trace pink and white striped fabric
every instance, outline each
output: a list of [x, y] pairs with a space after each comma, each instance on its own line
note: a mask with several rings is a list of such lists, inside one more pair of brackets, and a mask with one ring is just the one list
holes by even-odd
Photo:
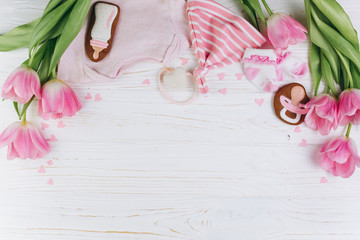
[[192, 44], [196, 54], [200, 62], [200, 66], [194, 71], [194, 76], [198, 79], [199, 87], [201, 93], [207, 93], [209, 89], [206, 83], [205, 76], [211, 69], [220, 68], [233, 63], [240, 62], [246, 48], [254, 48], [261, 47], [267, 40], [249, 23], [244, 19], [236, 15], [221, 5], [212, 0], [188, 0], [187, 9], [191, 33]]

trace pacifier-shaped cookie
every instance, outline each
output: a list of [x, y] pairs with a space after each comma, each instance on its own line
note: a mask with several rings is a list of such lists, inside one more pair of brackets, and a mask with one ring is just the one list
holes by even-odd
[[86, 42], [85, 44], [86, 48], [86, 52], [89, 58], [94, 62], [98, 62], [105, 58], [111, 49], [112, 45], [113, 38], [117, 25], [119, 18], [120, 12], [120, 8], [116, 5], [110, 3], [102, 2], [96, 2], [93, 7], [93, 12], [90, 21], [89, 27], [86, 36]]
[[308, 113], [308, 109], [304, 107], [306, 103], [310, 101], [309, 97], [307, 95], [305, 88], [300, 84], [296, 83], [292, 83], [284, 86], [278, 90], [274, 97], [274, 109], [276, 114], [279, 119], [287, 124], [292, 125], [300, 125], [305, 119], [306, 114]]

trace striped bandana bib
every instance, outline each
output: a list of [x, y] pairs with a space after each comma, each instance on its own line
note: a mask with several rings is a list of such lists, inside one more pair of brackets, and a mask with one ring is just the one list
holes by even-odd
[[198, 81], [200, 92], [204, 94], [209, 91], [205, 77], [210, 70], [223, 67], [241, 61], [244, 53], [245, 49], [261, 47], [267, 40], [249, 23], [244, 19], [236, 15], [221, 5], [212, 0], [188, 0], [187, 11], [190, 27], [192, 44], [200, 64], [200, 66], [193, 72]]

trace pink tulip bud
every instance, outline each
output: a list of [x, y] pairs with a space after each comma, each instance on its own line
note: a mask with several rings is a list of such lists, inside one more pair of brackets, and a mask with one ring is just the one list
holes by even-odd
[[34, 95], [39, 99], [41, 98], [40, 89], [41, 91], [41, 85], [40, 80], [38, 75], [35, 71], [28, 67], [20, 67], [13, 71], [10, 75], [5, 82], [1, 90], [1, 94], [2, 98], [7, 99], [23, 104], [27, 103]]
[[273, 46], [274, 48], [287, 49], [289, 45], [294, 45], [298, 43], [303, 42], [307, 39], [306, 32], [307, 34], [307, 29], [294, 19], [286, 14], [279, 13], [275, 13], [268, 18], [267, 25], [268, 23], [267, 33], [269, 41]]
[[360, 166], [360, 158], [357, 151], [355, 142], [351, 139], [343, 136], [332, 140], [328, 142], [324, 145], [320, 151], [322, 155], [321, 157], [320, 166], [324, 169], [328, 171], [335, 176], [340, 176], [344, 178], [349, 178], [353, 174], [355, 170], [355, 165]]
[[38, 107], [38, 112], [44, 119], [48, 119], [51, 117], [55, 119], [60, 118], [64, 116], [70, 117], [75, 115], [82, 107], [81, 103], [77, 96], [70, 86], [58, 79], [54, 79], [49, 81], [43, 86], [42, 91], [42, 98], [39, 102]]
[[360, 124], [360, 90], [356, 89], [349, 89], [344, 91], [343, 91], [341, 95], [340, 94], [339, 107], [339, 123], [342, 127], [350, 123], [356, 125]]
[[42, 135], [40, 131], [36, 126], [31, 123], [26, 121], [16, 122], [14, 123], [4, 130], [0, 136], [0, 148], [8, 145], [8, 154], [7, 156], [8, 160], [12, 160], [16, 158], [25, 159], [29, 158], [34, 159], [43, 157], [46, 153], [50, 152], [50, 147], [48, 143]]
[[338, 104], [335, 98], [329, 95], [320, 95], [313, 98], [306, 104], [305, 108], [309, 108], [309, 111], [305, 118], [305, 122], [307, 126], [315, 130], [319, 131], [321, 135], [328, 135], [332, 129], [336, 130], [338, 126]]

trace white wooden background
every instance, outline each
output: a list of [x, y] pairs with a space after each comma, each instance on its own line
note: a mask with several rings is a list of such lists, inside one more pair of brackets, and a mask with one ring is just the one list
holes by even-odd
[[[52, 152], [43, 159], [6, 161], [6, 149], [0, 149], [0, 240], [75, 240], [122, 239], [163, 240], [167, 239], [246, 240], [360, 240], [360, 171], [356, 172], [352, 178], [347, 180], [333, 177], [320, 169], [317, 163], [317, 153], [322, 144], [330, 139], [301, 126], [302, 133], [295, 133], [293, 127], [282, 124], [275, 116], [272, 109], [272, 94], [261, 93], [246, 80], [237, 80], [235, 74], [241, 72], [240, 64], [209, 74], [208, 80], [211, 91], [208, 97], [201, 97], [193, 104], [183, 107], [168, 104], [159, 94], [155, 78], [162, 65], [157, 64], [138, 65], [116, 82], [98, 85], [72, 85], [83, 101], [84, 108], [76, 117], [63, 119], [64, 128], [58, 128], [59, 121], [50, 120], [44, 134], [48, 139], [53, 134], [58, 142], [51, 142]], [[48, 0], [0, 0], [0, 33], [6, 32], [14, 27], [39, 17]], [[26, 49], [7, 53], [0, 53], [0, 85], [4, 82], [9, 73], [26, 58]], [[272, 8], [277, 11], [290, 13], [305, 25], [303, 0], [268, 0]], [[360, 6], [357, 0], [339, 0], [353, 21], [356, 29], [360, 31]], [[0, 102], [0, 129], [2, 130], [17, 118], [10, 102]], [[307, 59], [308, 43], [291, 48], [297, 56]], [[226, 6], [241, 15], [241, 10], [236, 0], [218, 0]], [[191, 48], [181, 57], [190, 59], [187, 69], [193, 69], [196, 63]], [[32, 107], [28, 118], [40, 127], [43, 122]], [[88, 92], [93, 96], [99, 93], [103, 101], [84, 100]], [[359, 128], [355, 127], [351, 136], [360, 144]], [[311, 93], [311, 81], [308, 76], [303, 83]], [[221, 82], [216, 74], [226, 72], [225, 79]], [[265, 99], [261, 108], [255, 103], [256, 99]], [[178, 59], [168, 66], [178, 66], [182, 63]], [[228, 89], [226, 96], [218, 92], [224, 88]], [[341, 129], [332, 136], [343, 134], [345, 129]], [[45, 173], [38, 173], [41, 166], [45, 166]], [[308, 146], [299, 146], [304, 138]], [[150, 85], [142, 84], [145, 79], [149, 79]], [[328, 183], [320, 183], [322, 178]]]

